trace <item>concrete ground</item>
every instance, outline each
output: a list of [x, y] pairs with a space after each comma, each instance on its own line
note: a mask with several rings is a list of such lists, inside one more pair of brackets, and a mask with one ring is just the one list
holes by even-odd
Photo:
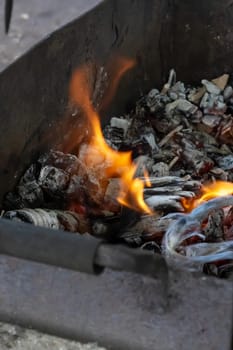
[[[48, 0], [44, 1], [32, 0], [15, 0], [12, 19], [10, 30], [7, 36], [4, 33], [4, 1], [1, 1], [0, 6], [0, 71], [4, 69], [7, 65], [11, 63], [41, 39], [64, 24], [75, 18], [100, 2], [100, 0], [69, 0], [68, 2], [61, 0]], [[50, 336], [31, 330], [27, 330], [17, 326], [11, 326], [0, 322], [0, 350], [7, 350], [11, 349], [16, 350], [99, 350], [103, 349], [94, 344], [86, 344], [86, 345]]]

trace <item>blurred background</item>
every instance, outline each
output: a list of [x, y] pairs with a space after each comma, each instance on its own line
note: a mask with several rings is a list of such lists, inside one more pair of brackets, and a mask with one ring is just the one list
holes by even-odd
[[4, 1], [1, 1], [0, 10], [0, 72], [8, 65], [43, 38], [58, 28], [87, 11], [87, 10], [101, 2], [100, 0], [70, 0], [66, 1], [62, 0], [48, 0], [44, 1], [32, 0], [14, 0], [14, 4], [13, 9], [10, 27], [8, 35], [5, 35], [4, 20]]

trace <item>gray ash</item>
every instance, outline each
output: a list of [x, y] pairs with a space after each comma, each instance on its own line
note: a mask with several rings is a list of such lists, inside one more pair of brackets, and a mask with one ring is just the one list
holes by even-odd
[[[90, 150], [85, 143], [80, 146], [77, 155], [67, 154], [53, 150], [43, 155], [27, 169], [14, 190], [6, 195], [3, 205], [4, 210], [16, 211], [16, 214], [4, 215], [12, 219], [23, 215], [16, 210], [40, 208], [65, 211], [69, 210], [84, 214], [91, 233], [108, 238], [111, 230], [122, 229], [116, 235], [127, 244], [141, 246], [145, 249], [154, 249], [154, 245], [161, 245], [161, 240], [169, 225], [174, 222], [174, 218], [165, 218], [166, 214], [183, 210], [182, 199], [196, 198], [200, 193], [201, 183], [218, 180], [233, 181], [233, 85], [229, 75], [225, 74], [211, 81], [203, 79], [200, 86], [190, 86], [176, 80], [175, 70], [171, 70], [168, 81], [161, 90], [154, 88], [136, 102], [135, 106], [129, 114], [112, 117], [103, 130], [104, 137], [109, 146], [118, 151], [131, 151], [133, 160], [138, 163], [137, 176], [142, 178], [144, 169], [146, 169], [152, 182], [152, 188], [145, 188], [144, 195], [145, 201], [155, 210], [155, 214], [150, 218], [141, 217], [137, 223], [124, 229], [119, 225], [121, 208], [116, 199], [120, 184], [117, 177], [106, 179], [103, 175], [108, 164], [103, 161], [98, 165], [98, 169], [88, 168], [83, 160], [86, 152], [93, 152], [94, 158], [96, 150]], [[233, 226], [228, 214], [227, 226], [225, 216], [216, 213], [209, 217], [205, 230], [207, 241], [215, 242], [220, 239], [233, 240]], [[221, 267], [205, 266], [205, 270], [209, 273], [223, 275], [232, 269], [232, 262]], [[218, 226], [218, 234], [213, 233]], [[94, 223], [92, 229], [89, 220]]]

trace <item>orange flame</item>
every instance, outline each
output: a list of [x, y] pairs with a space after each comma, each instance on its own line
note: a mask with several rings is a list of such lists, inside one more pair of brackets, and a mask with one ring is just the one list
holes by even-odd
[[146, 187], [151, 187], [152, 185], [150, 179], [149, 174], [147, 170], [148, 169], [144, 169], [144, 179]]
[[191, 200], [183, 199], [182, 200], [182, 204], [185, 209], [189, 212], [190, 211], [205, 201], [207, 201], [214, 198], [222, 196], [231, 195], [233, 194], [233, 183], [229, 182], [221, 181], [217, 181], [212, 183], [203, 185], [201, 190], [202, 194], [200, 198]]
[[[86, 66], [77, 70], [73, 75], [70, 86], [70, 96], [73, 102], [74, 102], [80, 106], [87, 117], [90, 124], [90, 140], [87, 151], [85, 153], [85, 162], [87, 166], [97, 169], [100, 163], [104, 163], [103, 172], [100, 176], [108, 178], [115, 177], [119, 177], [121, 181], [121, 188], [117, 199], [119, 203], [138, 211], [149, 214], [153, 213], [144, 201], [143, 194], [144, 182], [137, 178], [134, 178], [137, 167], [137, 165], [132, 162], [131, 156], [131, 152], [118, 152], [109, 147], [103, 136], [98, 114], [94, 109], [91, 102], [90, 93], [90, 84], [88, 80], [88, 70]], [[120, 79], [126, 71], [134, 66], [134, 61], [126, 59], [121, 59], [118, 63], [120, 62], [118, 73], [112, 85], [111, 92], [112, 96], [118, 85]]]

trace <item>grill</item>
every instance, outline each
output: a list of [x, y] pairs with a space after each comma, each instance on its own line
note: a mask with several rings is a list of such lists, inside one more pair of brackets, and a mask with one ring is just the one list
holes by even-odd
[[[0, 274], [2, 282], [0, 286], [0, 319], [61, 336], [84, 341], [96, 341], [110, 349], [218, 349], [230, 349], [232, 334], [232, 282], [228, 280], [219, 280], [190, 272], [168, 271], [162, 259], [152, 259], [150, 254], [136, 256], [130, 251], [111, 247], [93, 238], [70, 236], [62, 232], [43, 229], [24, 224], [19, 224], [0, 219]], [[122, 80], [117, 94], [108, 110], [100, 111], [104, 124], [109, 116], [126, 110], [132, 101], [154, 86], [159, 86], [165, 81], [170, 68], [175, 67], [180, 80], [197, 83], [204, 75], [207, 79], [233, 70], [232, 53], [233, 49], [232, 30], [233, 11], [232, 2], [228, 0], [184, 1], [140, 0], [106, 0], [89, 12], [55, 32], [5, 70], [0, 77], [0, 117], [2, 121], [0, 144], [1, 163], [0, 176], [0, 195], [2, 200], [5, 193], [13, 188], [27, 166], [43, 152], [64, 143], [71, 129], [75, 127], [76, 120], [68, 108], [68, 87], [72, 73], [78, 66], [90, 62], [105, 66], [110, 57], [121, 56], [134, 58], [138, 66]]]

